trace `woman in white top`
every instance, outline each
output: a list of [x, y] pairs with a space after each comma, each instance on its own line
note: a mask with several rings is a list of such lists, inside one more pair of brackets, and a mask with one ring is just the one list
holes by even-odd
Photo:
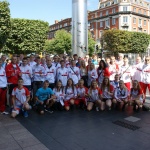
[[122, 110], [124, 110], [126, 105], [128, 102], [128, 90], [125, 85], [122, 79], [121, 81], [120, 79], [119, 83], [119, 87], [115, 89], [113, 102], [115, 106], [117, 103], [117, 107], [118, 106], [122, 108]]
[[88, 71], [88, 86], [90, 87], [92, 81], [97, 79], [98, 77], [97, 72], [93, 63], [91, 63], [89, 68]]
[[80, 75], [82, 80], [83, 78], [84, 82], [84, 86], [88, 87], [87, 81], [88, 82], [87, 69], [86, 65], [84, 60], [81, 61], [80, 70]]
[[104, 77], [101, 87], [102, 94], [101, 95], [101, 110], [104, 110], [106, 105], [107, 108], [108, 106], [108, 110], [111, 110], [112, 100], [114, 88], [113, 87], [110, 83], [110, 81], [108, 77]]
[[67, 84], [65, 88], [65, 93], [64, 104], [65, 108], [67, 111], [70, 110], [70, 106], [72, 108], [74, 106], [75, 100], [77, 96], [76, 86], [75, 88], [74, 83], [72, 79], [70, 77], [67, 82]]
[[56, 86], [53, 90], [53, 92], [56, 97], [55, 104], [53, 106], [55, 110], [59, 110], [62, 111], [64, 106], [64, 96], [65, 98], [64, 88], [61, 81], [58, 81], [56, 84]]
[[[143, 92], [140, 86], [138, 81], [136, 80], [134, 80], [133, 83], [133, 87], [131, 88], [130, 95], [130, 102], [133, 106], [133, 110], [137, 110], [138, 111], [142, 105], [143, 103]], [[137, 105], [138, 107], [139, 108], [136, 107]]]
[[87, 106], [87, 110], [90, 111], [92, 110], [94, 105], [96, 105], [96, 111], [99, 111], [99, 109], [101, 106], [101, 100], [100, 99], [101, 91], [98, 87], [97, 83], [94, 79], [91, 83], [91, 85], [88, 91], [88, 95]]

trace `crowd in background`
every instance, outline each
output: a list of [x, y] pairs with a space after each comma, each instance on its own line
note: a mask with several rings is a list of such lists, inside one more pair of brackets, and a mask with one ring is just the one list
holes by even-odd
[[116, 109], [125, 110], [127, 106], [132, 105], [134, 110], [139, 111], [145, 101], [147, 87], [150, 92], [150, 57], [146, 56], [143, 62], [140, 56], [137, 57], [134, 65], [130, 65], [128, 58], [124, 58], [123, 54], [119, 54], [118, 58], [111, 56], [104, 59], [100, 59], [95, 54], [92, 58], [87, 55], [83, 58], [79, 57], [76, 53], [73, 57], [64, 55], [55, 55], [52, 57], [48, 54], [41, 58], [36, 54], [32, 54], [26, 58], [23, 54], [19, 55], [13, 55], [10, 60], [6, 60], [6, 55], [2, 55], [0, 61], [0, 112], [6, 114], [6, 105], [9, 101], [9, 106], [11, 109], [11, 116], [16, 117], [21, 111], [26, 118], [28, 115], [27, 110], [31, 109], [31, 106], [37, 110], [41, 115], [46, 111], [51, 113], [55, 110], [67, 110], [74, 109], [74, 107], [90, 111], [94, 109], [97, 111]]

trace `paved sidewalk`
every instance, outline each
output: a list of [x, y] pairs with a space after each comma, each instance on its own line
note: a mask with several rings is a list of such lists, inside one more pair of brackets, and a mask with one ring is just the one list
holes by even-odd
[[[0, 113], [0, 150], [49, 150], [45, 146], [26, 129], [15, 119], [10, 118], [10, 116], [8, 115], [1, 115]], [[26, 119], [25, 117], [24, 119]]]

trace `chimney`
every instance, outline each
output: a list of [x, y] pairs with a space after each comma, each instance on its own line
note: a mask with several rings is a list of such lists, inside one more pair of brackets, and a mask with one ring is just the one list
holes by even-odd
[[56, 24], [60, 21], [57, 20], [55, 20], [55, 24]]

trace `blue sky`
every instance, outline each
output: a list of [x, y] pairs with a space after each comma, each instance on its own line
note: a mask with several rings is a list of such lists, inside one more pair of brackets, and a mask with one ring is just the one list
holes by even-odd
[[[8, 1], [10, 5], [11, 17], [14, 18], [19, 18], [32, 19], [36, 19], [40, 20], [47, 21], [50, 25], [55, 23], [54, 22], [55, 20], [59, 20], [71, 17], [72, 13], [72, 0], [6, 0]], [[98, 4], [99, 0], [88, 0], [88, 10], [95, 10], [98, 8]], [[4, 1], [2, 0], [0, 0], [0, 1]]]

